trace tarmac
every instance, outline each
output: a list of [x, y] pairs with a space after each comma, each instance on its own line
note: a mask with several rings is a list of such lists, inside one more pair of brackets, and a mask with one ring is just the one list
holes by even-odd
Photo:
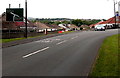
[[55, 33], [57, 34], [52, 34], [39, 37], [29, 38], [24, 39], [20, 40], [13, 41], [4, 43], [2, 43], [2, 47], [0, 48], [5, 48], [17, 45], [22, 44], [23, 44], [35, 41], [44, 39], [56, 36], [60, 35], [64, 35], [66, 33], [59, 33], [61, 34]]

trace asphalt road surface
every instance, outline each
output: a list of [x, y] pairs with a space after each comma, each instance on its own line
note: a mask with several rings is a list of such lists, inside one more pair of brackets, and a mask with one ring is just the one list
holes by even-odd
[[88, 76], [89, 73], [93, 64], [98, 53], [98, 51], [104, 39], [108, 36], [110, 36], [118, 33], [117, 29], [112, 29], [114, 30], [98, 31], [92, 31], [76, 32], [64, 35], [62, 35], [45, 39], [28, 43], [10, 47], [6, 48], [3, 48], [2, 54], [3, 70], [2, 72], [3, 76]]

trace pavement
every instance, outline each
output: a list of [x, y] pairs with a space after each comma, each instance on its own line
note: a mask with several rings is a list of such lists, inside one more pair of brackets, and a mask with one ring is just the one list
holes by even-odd
[[23, 44], [35, 41], [43, 39], [52, 37], [60, 35], [65, 35], [63, 33], [59, 34], [58, 33], [56, 34], [51, 34], [39, 37], [29, 38], [24, 39], [20, 40], [13, 41], [4, 43], [2, 43], [2, 48], [4, 48], [14, 46], [21, 44]]
[[116, 29], [112, 29], [114, 30], [98, 31], [92, 31], [78, 32], [62, 35], [52, 37], [39, 40], [27, 43], [14, 46], [8, 47], [2, 49], [2, 59], [3, 66], [2, 75], [5, 76], [35, 76], [32, 78], [43, 76], [88, 76], [88, 75], [90, 72], [94, 62], [98, 54], [98, 51], [104, 39], [107, 37], [118, 33], [118, 30]]

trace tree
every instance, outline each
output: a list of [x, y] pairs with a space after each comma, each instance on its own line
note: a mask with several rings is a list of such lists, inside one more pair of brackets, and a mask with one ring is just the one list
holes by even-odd
[[61, 22], [57, 21], [53, 23], [57, 25], [61, 24]]
[[66, 24], [70, 24], [70, 21], [62, 21], [62, 23]]
[[72, 21], [72, 25], [73, 24], [79, 27], [83, 24], [82, 20], [78, 19], [76, 19]]

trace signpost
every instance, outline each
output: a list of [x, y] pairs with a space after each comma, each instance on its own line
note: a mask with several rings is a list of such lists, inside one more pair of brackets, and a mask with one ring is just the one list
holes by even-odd
[[120, 23], [120, 17], [119, 19], [120, 15], [120, 0], [118, 3], [118, 19], [119, 23], [118, 21], [119, 25], [120, 28], [120, 24], [119, 21]]
[[6, 11], [6, 21], [23, 21], [23, 8], [7, 8]]
[[[6, 8], [6, 21], [10, 21], [8, 22], [12, 21], [10, 22], [16, 22], [14, 21], [20, 22], [24, 21], [24, 15], [23, 17], [24, 13], [24, 11], [23, 13], [24, 9], [22, 8], [20, 8], [20, 4], [19, 3], [19, 8], [10, 8], [10, 4], [9, 3], [9, 8]], [[25, 0], [25, 31], [24, 37], [27, 38], [27, 0]]]

